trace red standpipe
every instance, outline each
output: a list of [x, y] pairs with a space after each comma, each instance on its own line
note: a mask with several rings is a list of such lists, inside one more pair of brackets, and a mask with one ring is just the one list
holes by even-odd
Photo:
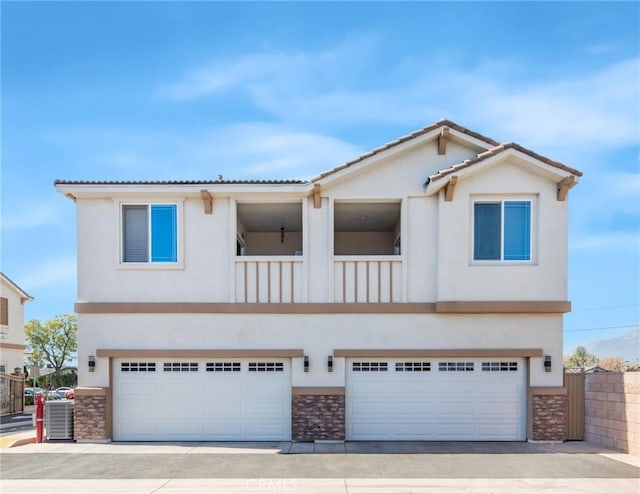
[[37, 393], [35, 397], [35, 401], [36, 407], [35, 411], [36, 423], [36, 443], [43, 443], [44, 416], [44, 398], [41, 393]]

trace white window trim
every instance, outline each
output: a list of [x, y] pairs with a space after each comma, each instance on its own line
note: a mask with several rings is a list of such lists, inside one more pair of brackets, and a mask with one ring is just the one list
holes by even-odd
[[[538, 195], [534, 194], [512, 195], [506, 195], [493, 194], [489, 195], [471, 195], [470, 207], [469, 252], [469, 264], [472, 266], [532, 266], [538, 264], [537, 260], [538, 244], [537, 233], [538, 229], [537, 225], [538, 211]], [[530, 236], [530, 260], [474, 260], [475, 224], [475, 203], [483, 203], [500, 202], [502, 206], [502, 217], [504, 217], [504, 202], [511, 201], [529, 201], [531, 205]], [[501, 246], [501, 256], [504, 257], [504, 225], [502, 225], [500, 242]]]
[[[114, 200], [115, 214], [115, 233], [116, 243], [114, 251], [115, 253], [115, 268], [121, 270], [147, 270], [151, 271], [158, 270], [184, 270], [184, 241], [183, 237], [184, 209], [184, 198], [175, 199], [151, 200], [130, 200], [122, 199]], [[177, 257], [178, 261], [174, 263], [133, 262], [125, 262], [122, 260], [124, 255], [123, 250], [123, 231], [122, 216], [123, 206], [129, 205], [176, 205], [177, 209], [176, 213], [177, 229]]]

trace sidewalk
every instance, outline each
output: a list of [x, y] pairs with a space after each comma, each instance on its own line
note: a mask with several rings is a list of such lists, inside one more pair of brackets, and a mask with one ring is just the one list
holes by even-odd
[[290, 455], [316, 455], [339, 454], [392, 455], [399, 454], [412, 455], [473, 454], [477, 455], [488, 454], [523, 454], [527, 455], [540, 454], [592, 454], [601, 456], [640, 468], [640, 457], [595, 445], [585, 441], [573, 441], [556, 444], [517, 442], [440, 442], [418, 441], [383, 441], [309, 442], [140, 442], [77, 443], [72, 441], [45, 441], [39, 444], [35, 443], [35, 430], [29, 430], [0, 439], [3, 454], [107, 454], [111, 455], [130, 454], [191, 455], [195, 454], [236, 455], [267, 455], [271, 454]]
[[[0, 488], [3, 494], [84, 494], [88, 492], [95, 494], [274, 494], [484, 494], [625, 494], [640, 492], [640, 458], [581, 442], [557, 444], [442, 442], [367, 442], [321, 443], [266, 442], [254, 443], [195, 442], [151, 443], [104, 443], [46, 442], [39, 444], [32, 443], [2, 449], [2, 478]], [[14, 439], [33, 439], [34, 432], [27, 431]]]
[[3, 494], [99, 494], [308, 494], [550, 494], [633, 494], [638, 492], [638, 480], [622, 479], [511, 479], [507, 480], [493, 479], [365, 479], [346, 478], [326, 479], [306, 479], [292, 478], [284, 479], [263, 478], [259, 479], [150, 479], [102, 480], [98, 483], [94, 480], [5, 480], [1, 482]]
[[9, 435], [5, 437], [0, 438], [0, 449], [4, 450], [6, 449], [24, 445], [28, 444], [35, 443], [36, 437], [35, 430], [29, 430]]

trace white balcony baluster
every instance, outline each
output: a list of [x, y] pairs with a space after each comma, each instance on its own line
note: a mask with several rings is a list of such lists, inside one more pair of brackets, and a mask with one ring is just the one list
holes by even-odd
[[402, 302], [402, 259], [397, 256], [341, 256], [334, 258], [334, 302], [339, 303], [395, 303]]
[[247, 256], [236, 258], [235, 263], [235, 301], [239, 303], [297, 303], [302, 302], [303, 284], [303, 262], [301, 257]]

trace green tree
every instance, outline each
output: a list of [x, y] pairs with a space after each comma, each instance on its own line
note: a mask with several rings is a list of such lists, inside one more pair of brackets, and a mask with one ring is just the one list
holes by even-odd
[[589, 353], [584, 346], [578, 346], [575, 351], [574, 354], [569, 356], [565, 362], [565, 367], [570, 367], [583, 368], [598, 364], [599, 360], [596, 356]]
[[619, 372], [624, 372], [625, 368], [625, 363], [623, 359], [619, 357], [608, 357], [600, 360], [599, 365], [603, 368], [610, 371]]
[[25, 324], [25, 337], [32, 353], [30, 360], [34, 362], [43, 362], [54, 369], [53, 377], [53, 383], [59, 383], [61, 371], [67, 362], [71, 361], [73, 355], [77, 350], [77, 320], [74, 315], [64, 314], [42, 323], [34, 318]]

